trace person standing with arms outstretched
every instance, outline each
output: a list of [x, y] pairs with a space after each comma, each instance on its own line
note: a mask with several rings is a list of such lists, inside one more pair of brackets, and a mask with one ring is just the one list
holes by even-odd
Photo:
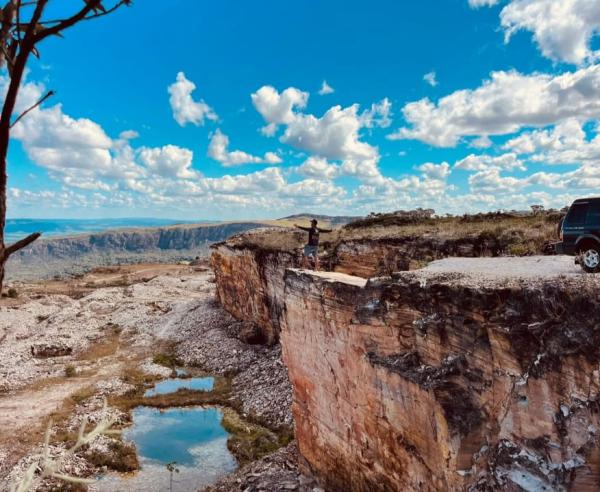
[[314, 259], [315, 271], [319, 271], [319, 261], [318, 252], [320, 237], [320, 233], [328, 233], [333, 231], [329, 229], [324, 229], [317, 227], [318, 221], [315, 219], [311, 219], [311, 228], [300, 226], [296, 224], [294, 226], [309, 233], [308, 242], [305, 246], [303, 252], [303, 258], [302, 265], [306, 270], [308, 267], [308, 261], [311, 256]]

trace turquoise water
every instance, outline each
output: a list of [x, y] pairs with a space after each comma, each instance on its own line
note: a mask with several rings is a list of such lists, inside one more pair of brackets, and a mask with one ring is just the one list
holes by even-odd
[[228, 434], [222, 426], [222, 410], [213, 407], [201, 408], [174, 408], [163, 410], [146, 407], [138, 407], [132, 411], [133, 425], [124, 431], [123, 436], [125, 440], [134, 442], [137, 448], [141, 469], [131, 476], [112, 474], [101, 479], [94, 487], [101, 491], [142, 491], [155, 492], [169, 490], [169, 473], [165, 466], [174, 460], [180, 472], [173, 475], [174, 482], [173, 491], [181, 492], [196, 491], [215, 482], [222, 476], [236, 470], [237, 462], [226, 447]]
[[158, 383], [152, 388], [143, 393], [146, 398], [155, 395], [172, 393], [184, 388], [186, 389], [204, 391], [212, 391], [214, 384], [214, 377], [204, 377], [200, 378], [195, 378], [181, 379], [175, 378], [162, 381]]
[[162, 410], [146, 407], [138, 407], [133, 412], [134, 425], [123, 434], [126, 439], [135, 442], [140, 456], [149, 460], [165, 464], [174, 461], [181, 465], [192, 465], [196, 464], [199, 448], [214, 441], [226, 441], [228, 434], [221, 425], [222, 411], [216, 408], [178, 408]]

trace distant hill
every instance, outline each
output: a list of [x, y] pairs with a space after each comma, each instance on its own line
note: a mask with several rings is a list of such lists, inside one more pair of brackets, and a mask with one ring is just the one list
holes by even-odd
[[98, 233], [45, 238], [36, 241], [26, 248], [12, 255], [7, 265], [7, 278], [12, 279], [42, 279], [59, 275], [84, 273], [93, 267], [144, 262], [174, 262], [206, 255], [211, 244], [224, 240], [233, 235], [257, 228], [276, 225], [274, 222], [236, 222], [211, 224], [188, 224], [154, 228], [139, 228], [115, 229]]
[[362, 218], [362, 216], [334, 216], [322, 215], [306, 213], [301, 213], [281, 218], [279, 221], [296, 221], [316, 219], [316, 220], [329, 223], [334, 227], [338, 226], [345, 225], [351, 222]]
[[141, 218], [93, 219], [50, 219], [10, 218], [6, 220], [5, 237], [7, 242], [13, 242], [35, 232], [41, 232], [45, 238], [49, 237], [88, 233], [98, 233], [104, 231], [123, 228], [142, 227], [163, 227], [178, 224], [191, 223], [189, 221], [170, 219]]

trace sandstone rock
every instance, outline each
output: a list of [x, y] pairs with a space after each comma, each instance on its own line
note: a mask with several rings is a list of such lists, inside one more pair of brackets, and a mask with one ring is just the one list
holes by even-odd
[[254, 323], [260, 328], [263, 338], [267, 344], [273, 344], [277, 342], [280, 330], [279, 323], [281, 313], [283, 306], [283, 276], [286, 268], [296, 266], [300, 260], [295, 253], [238, 246], [234, 243], [222, 243], [213, 247], [213, 252], [211, 256], [211, 264], [215, 273], [218, 299], [225, 309], [238, 319]]
[[43, 343], [35, 344], [31, 346], [31, 353], [33, 357], [40, 358], [47, 358], [65, 356], [72, 354], [72, 347], [69, 346], [63, 343], [57, 342], [59, 343]]
[[284, 358], [294, 390], [293, 412], [299, 449], [309, 469], [323, 479], [326, 490], [340, 491], [443, 490], [532, 490], [598, 490], [600, 486], [600, 350], [600, 280], [590, 278], [503, 282], [483, 286], [455, 276], [405, 273], [362, 286], [360, 282], [290, 270], [286, 274], [281, 338]]

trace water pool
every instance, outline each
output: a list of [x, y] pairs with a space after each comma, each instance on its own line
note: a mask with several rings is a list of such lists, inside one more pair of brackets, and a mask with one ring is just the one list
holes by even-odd
[[175, 392], [180, 389], [185, 389], [207, 391], [211, 391], [214, 386], [214, 377], [199, 377], [197, 378], [189, 378], [185, 379], [177, 378], [167, 379], [159, 382], [152, 388], [147, 390], [144, 394], [145, 397], [148, 397], [161, 394], [166, 394]]
[[228, 434], [222, 426], [222, 410], [214, 407], [174, 408], [163, 410], [146, 407], [138, 407], [132, 411], [133, 423], [123, 434], [124, 439], [135, 443], [140, 461], [140, 470], [130, 476], [119, 474], [111, 474], [102, 478], [93, 488], [102, 492], [131, 491], [169, 491], [169, 472], [165, 466], [169, 463], [175, 461], [180, 472], [173, 475], [173, 492], [196, 491], [216, 481], [222, 476], [235, 470], [237, 466], [236, 461], [227, 448]]

